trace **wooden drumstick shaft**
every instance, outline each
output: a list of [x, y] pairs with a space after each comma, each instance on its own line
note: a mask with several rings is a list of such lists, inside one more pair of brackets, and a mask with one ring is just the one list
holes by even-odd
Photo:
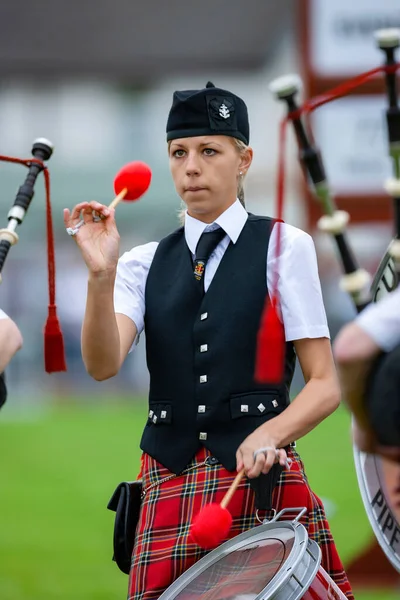
[[243, 477], [245, 472], [245, 468], [242, 468], [235, 478], [227, 492], [221, 502], [220, 505], [222, 508], [226, 508], [240, 483]]
[[119, 203], [119, 202], [123, 200], [128, 191], [128, 188], [123, 188], [119, 194], [115, 197], [109, 205], [108, 208], [115, 208]]

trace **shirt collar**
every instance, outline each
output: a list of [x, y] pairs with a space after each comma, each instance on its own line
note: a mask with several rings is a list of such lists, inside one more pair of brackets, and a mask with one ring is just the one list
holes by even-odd
[[248, 215], [245, 209], [238, 199], [211, 224], [207, 224], [192, 217], [185, 211], [185, 222], [184, 226], [186, 242], [192, 254], [195, 254], [197, 244], [202, 234], [205, 230], [210, 231], [215, 230], [219, 225], [226, 233], [232, 242], [236, 243], [239, 236], [246, 222]]

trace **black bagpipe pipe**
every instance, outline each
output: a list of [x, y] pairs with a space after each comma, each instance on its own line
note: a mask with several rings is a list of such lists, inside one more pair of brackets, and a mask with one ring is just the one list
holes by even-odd
[[[361, 312], [367, 305], [378, 300], [397, 287], [400, 273], [400, 110], [398, 106], [396, 72], [400, 65], [395, 60], [395, 51], [400, 45], [400, 30], [382, 30], [375, 33], [378, 46], [385, 54], [385, 64], [361, 75], [299, 106], [296, 101], [296, 97], [301, 88], [301, 79], [297, 76], [289, 76], [281, 77], [271, 83], [270, 89], [277, 98], [286, 102], [288, 110], [284, 122], [292, 122], [299, 151], [299, 158], [307, 178], [312, 184], [313, 190], [322, 207], [324, 214], [318, 221], [318, 229], [332, 235], [338, 252], [344, 273], [339, 286], [352, 297], [357, 312]], [[372, 77], [384, 71], [388, 103], [386, 116], [389, 144], [389, 151], [393, 161], [394, 177], [386, 182], [384, 186], [386, 191], [393, 199], [394, 237], [381, 261], [374, 277], [360, 267], [350, 246], [347, 235], [348, 213], [336, 208], [328, 183], [320, 151], [313, 142], [308, 120], [306, 128], [301, 117], [324, 104], [346, 95]], [[381, 354], [372, 368], [365, 399], [367, 414], [380, 444], [388, 446], [400, 445], [400, 367], [393, 368], [395, 360], [400, 366], [400, 346], [392, 352]], [[387, 406], [382, 404], [386, 395]], [[397, 390], [395, 397], [392, 390]]]
[[275, 94], [277, 98], [286, 102], [288, 109], [287, 119], [292, 122], [294, 129], [299, 150], [299, 159], [307, 177], [312, 184], [314, 193], [321, 204], [325, 214], [318, 222], [319, 229], [333, 236], [342, 264], [344, 275], [341, 281], [341, 288], [348, 292], [352, 297], [357, 310], [361, 311], [371, 299], [370, 287], [371, 281], [371, 275], [359, 266], [347, 238], [346, 228], [349, 220], [349, 214], [345, 211], [337, 209], [328, 182], [321, 154], [308, 133], [301, 117], [301, 109], [295, 99], [301, 88], [301, 79], [296, 76], [286, 76], [277, 79], [270, 86], [271, 91]]
[[44, 351], [45, 369], [48, 373], [66, 370], [63, 339], [57, 315], [55, 300], [55, 267], [54, 244], [52, 217], [50, 198], [50, 178], [46, 163], [53, 153], [53, 144], [45, 138], [39, 138], [34, 141], [31, 152], [33, 158], [23, 159], [6, 156], [0, 156], [0, 161], [20, 164], [26, 166], [28, 170], [24, 181], [18, 189], [14, 202], [8, 213], [8, 223], [6, 228], [0, 229], [0, 277], [11, 246], [17, 243], [19, 239], [16, 229], [23, 221], [34, 196], [36, 180], [42, 171], [44, 175], [46, 199], [47, 254], [48, 262], [48, 280], [49, 292], [48, 315], [44, 331]]
[[34, 187], [38, 176], [46, 167], [44, 163], [50, 158], [53, 152], [53, 144], [45, 138], [39, 138], [33, 142], [32, 151], [33, 159], [18, 159], [4, 156], [0, 157], [0, 160], [22, 164], [28, 167], [28, 171], [25, 180], [18, 190], [13, 205], [8, 214], [8, 224], [6, 228], [0, 230], [0, 275], [2, 271], [11, 246], [17, 243], [19, 238], [16, 232], [17, 227], [22, 223], [34, 195]]
[[[386, 279], [382, 279], [388, 291], [392, 291], [400, 279], [400, 112], [397, 87], [396, 70], [399, 66], [395, 60], [395, 51], [400, 45], [400, 30], [382, 30], [377, 32], [376, 37], [379, 48], [385, 53], [385, 65], [386, 69], [385, 74], [386, 92], [388, 104], [386, 111], [386, 116], [389, 150], [393, 165], [393, 178], [389, 179], [385, 184], [385, 188], [387, 192], [392, 198], [393, 202], [394, 232], [395, 236], [388, 250], [388, 254], [393, 262], [396, 276], [391, 287]], [[390, 269], [391, 261], [387, 260]]]

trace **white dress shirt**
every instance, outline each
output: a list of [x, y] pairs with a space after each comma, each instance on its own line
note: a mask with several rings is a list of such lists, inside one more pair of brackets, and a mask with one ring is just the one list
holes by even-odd
[[8, 319], [9, 318], [7, 314], [1, 309], [0, 310], [0, 320], [4, 319]]
[[385, 351], [390, 351], [400, 343], [400, 286], [392, 292], [388, 294], [376, 303], [372, 304], [363, 310], [361, 314], [356, 317], [355, 323], [368, 334], [381, 349]]
[[[278, 291], [282, 320], [287, 341], [308, 338], [330, 337], [323, 303], [315, 250], [312, 238], [301, 229], [282, 223], [278, 283]], [[114, 312], [126, 315], [135, 323], [139, 335], [143, 331], [145, 311], [145, 289], [147, 277], [158, 243], [152, 242], [139, 246], [123, 254], [119, 260], [114, 295]], [[219, 264], [230, 242], [236, 243], [247, 219], [247, 212], [238, 200], [212, 223], [208, 225], [186, 214], [184, 228], [186, 242], [194, 258], [196, 246], [202, 233], [220, 227], [227, 233], [211, 255], [206, 265], [204, 285], [207, 290], [215, 274]], [[276, 224], [271, 233], [266, 264], [266, 283], [270, 294], [273, 290], [276, 259]]]

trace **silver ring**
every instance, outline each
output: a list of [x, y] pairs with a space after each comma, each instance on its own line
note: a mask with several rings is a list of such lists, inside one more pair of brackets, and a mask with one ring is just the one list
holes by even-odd
[[100, 214], [95, 210], [93, 208], [92, 212], [93, 222], [98, 222], [102, 220], [104, 220], [104, 216], [101, 212]]
[[79, 230], [78, 228], [73, 228], [67, 227], [66, 230], [67, 234], [71, 236], [75, 236]]
[[257, 455], [262, 453], [266, 454], [265, 453], [271, 450], [275, 452], [275, 457], [278, 457], [278, 449], [271, 447], [262, 447], [254, 452], [253, 454], [253, 458], [256, 459]]
[[75, 236], [78, 233], [79, 229], [86, 223], [82, 220], [78, 222], [75, 227], [71, 228], [72, 227], [67, 227], [66, 230], [67, 234], [71, 236]]

